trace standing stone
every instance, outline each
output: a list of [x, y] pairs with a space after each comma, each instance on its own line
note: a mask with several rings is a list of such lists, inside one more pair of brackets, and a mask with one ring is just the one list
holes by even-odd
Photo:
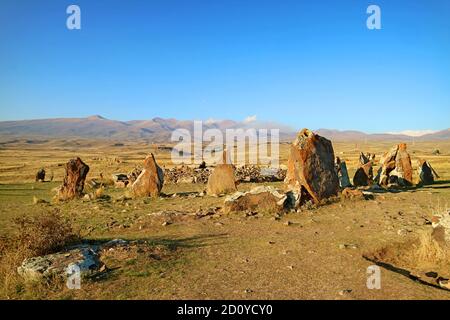
[[237, 191], [236, 183], [235, 178], [235, 169], [231, 162], [231, 161], [227, 154], [226, 150], [224, 150], [223, 153], [222, 163], [217, 165], [214, 170], [209, 177], [206, 190], [207, 194], [212, 195], [216, 195], [232, 193]]
[[46, 173], [45, 169], [41, 168], [37, 173], [36, 176], [35, 181], [38, 182], [44, 182]]
[[410, 155], [406, 152], [407, 147], [405, 143], [398, 144], [398, 151], [395, 159], [396, 163], [396, 170], [400, 185], [405, 185], [405, 186], [413, 184], [413, 172]]
[[364, 186], [368, 186], [373, 183], [372, 182], [373, 178], [373, 173], [372, 162], [370, 161], [365, 164], [359, 167], [355, 173], [353, 180], [353, 184], [357, 187]]
[[84, 163], [79, 157], [70, 160], [66, 165], [65, 168], [66, 171], [63, 183], [59, 189], [57, 197], [60, 200], [64, 201], [82, 197], [83, 193], [84, 185], [86, 177], [89, 171], [89, 166]]
[[322, 200], [338, 194], [339, 190], [339, 179], [334, 164], [334, 151], [331, 141], [314, 133], [307, 129], [303, 129], [297, 136], [296, 140], [292, 143], [288, 163], [288, 168], [285, 183], [290, 190], [300, 193], [300, 204], [312, 199], [313, 203], [318, 203]]
[[336, 157], [336, 170], [338, 175], [340, 187], [344, 189], [351, 186], [350, 180], [348, 174], [347, 166], [345, 161], [341, 161], [339, 157]]
[[134, 196], [139, 197], [159, 197], [162, 188], [164, 183], [164, 173], [162, 169], [158, 166], [154, 157], [153, 153], [149, 154], [144, 161], [144, 166], [142, 171], [134, 182], [131, 187]]

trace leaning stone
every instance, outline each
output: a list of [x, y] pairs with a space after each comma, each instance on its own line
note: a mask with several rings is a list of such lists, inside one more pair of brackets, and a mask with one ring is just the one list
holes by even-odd
[[424, 160], [420, 159], [422, 160], [418, 160], [418, 175], [421, 183], [425, 185], [433, 184], [435, 179], [436, 178], [434, 177], [439, 178], [439, 176], [428, 161]]
[[351, 187], [352, 186], [349, 179], [347, 167], [345, 161], [341, 161], [339, 157], [336, 157], [336, 168], [339, 180], [340, 187], [343, 188]]

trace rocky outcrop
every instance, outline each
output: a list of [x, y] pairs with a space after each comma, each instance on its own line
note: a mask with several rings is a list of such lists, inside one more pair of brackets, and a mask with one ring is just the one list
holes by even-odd
[[152, 152], [144, 161], [144, 166], [142, 171], [134, 182], [131, 187], [132, 192], [135, 197], [159, 197], [162, 188], [164, 183], [164, 174], [162, 169], [158, 166]]
[[58, 191], [57, 198], [62, 201], [69, 200], [82, 197], [83, 195], [84, 186], [86, 177], [89, 171], [89, 166], [84, 163], [79, 157], [70, 160], [66, 165], [65, 168], [66, 173], [63, 182]]
[[300, 204], [311, 199], [314, 203], [318, 203], [322, 200], [338, 194], [339, 188], [339, 180], [334, 163], [334, 151], [331, 141], [314, 133], [307, 129], [303, 129], [292, 144], [288, 161], [288, 168], [285, 181], [288, 189], [297, 192], [301, 195]]
[[225, 199], [224, 206], [224, 213], [237, 212], [251, 212], [255, 211], [259, 212], [261, 211], [274, 213], [282, 211], [284, 209], [287, 196], [272, 187], [266, 186], [259, 186], [247, 192], [237, 192]]

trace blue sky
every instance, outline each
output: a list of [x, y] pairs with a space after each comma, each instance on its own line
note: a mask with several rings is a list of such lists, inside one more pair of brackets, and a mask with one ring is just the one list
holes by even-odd
[[[373, 1], [355, 0], [326, 1], [204, 0], [150, 0], [146, 1], [66, 0], [1, 0], [0, 8], [0, 120], [64, 117], [81, 117], [97, 114], [116, 120], [149, 119], [155, 117], [172, 117], [180, 119], [241, 119], [255, 115], [260, 120], [281, 122], [295, 127], [351, 129], [373, 132], [432, 129], [436, 130], [450, 127], [450, 0]], [[367, 30], [366, 25], [366, 9], [372, 3], [381, 7], [382, 30]], [[71, 4], [80, 5], [82, 30], [66, 29], [66, 7]]]

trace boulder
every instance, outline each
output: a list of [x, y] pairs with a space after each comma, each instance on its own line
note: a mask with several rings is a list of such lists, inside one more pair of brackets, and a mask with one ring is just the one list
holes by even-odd
[[425, 185], [432, 184], [434, 183], [435, 177], [439, 179], [439, 176], [428, 161], [421, 159], [419, 160], [418, 161], [418, 175], [421, 183]]
[[70, 200], [75, 198], [79, 198], [83, 196], [83, 191], [86, 177], [89, 171], [89, 166], [84, 163], [79, 157], [75, 158], [76, 159], [71, 159], [65, 166], [65, 176], [63, 182], [58, 191], [57, 198], [62, 201], [66, 200]]
[[368, 186], [372, 184], [373, 177], [373, 173], [372, 162], [370, 161], [365, 164], [359, 167], [355, 173], [353, 180], [353, 182], [354, 186], [358, 187], [363, 186]]
[[64, 276], [68, 271], [69, 266], [75, 265], [79, 267], [81, 277], [91, 276], [100, 270], [102, 264], [101, 263], [97, 252], [88, 246], [81, 246], [61, 252], [53, 254], [25, 259], [21, 265], [17, 270], [19, 275], [29, 280], [39, 280], [45, 278], [50, 278], [56, 276]]
[[44, 182], [46, 173], [45, 169], [41, 168], [36, 174], [36, 176], [35, 181], [38, 182]]
[[405, 143], [398, 144], [398, 151], [395, 159], [396, 163], [396, 168], [397, 176], [399, 177], [399, 181], [401, 185], [413, 185], [413, 172], [410, 155], [406, 152], [407, 147]]
[[131, 187], [132, 192], [135, 197], [159, 197], [162, 188], [164, 183], [164, 173], [162, 169], [158, 166], [152, 152], [144, 161], [143, 170], [134, 182]]
[[345, 161], [341, 161], [339, 157], [336, 157], [336, 162], [335, 162], [337, 174], [338, 174], [340, 188], [346, 188], [352, 186], [349, 179], [347, 167]]
[[283, 210], [284, 209], [287, 196], [284, 194], [269, 186], [259, 186], [248, 192], [237, 192], [225, 199], [224, 206], [224, 213], [236, 212], [259, 211], [275, 213]]
[[301, 195], [300, 204], [310, 200], [318, 204], [322, 200], [338, 194], [339, 190], [339, 179], [335, 169], [334, 158], [334, 151], [331, 141], [314, 133], [307, 129], [303, 129], [292, 144], [288, 161], [288, 168], [285, 181], [288, 189], [297, 192]]

